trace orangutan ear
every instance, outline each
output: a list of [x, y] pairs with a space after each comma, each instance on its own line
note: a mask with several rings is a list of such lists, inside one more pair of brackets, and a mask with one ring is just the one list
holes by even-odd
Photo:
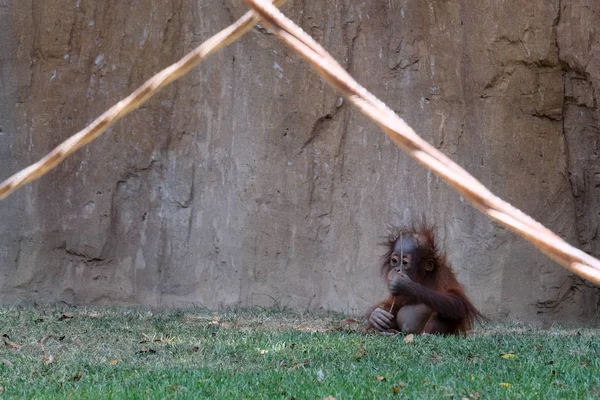
[[430, 259], [429, 259], [426, 264], [425, 266], [425, 270], [429, 272], [432, 271], [433, 271], [435, 265], [434, 260]]

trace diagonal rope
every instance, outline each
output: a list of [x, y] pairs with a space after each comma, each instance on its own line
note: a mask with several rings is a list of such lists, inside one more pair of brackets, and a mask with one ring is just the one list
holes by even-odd
[[[234, 42], [252, 29], [261, 20], [251, 9], [230, 26], [208, 39], [177, 62], [159, 72], [142, 85], [130, 95], [113, 106], [89, 125], [63, 142], [39, 161], [15, 174], [0, 184], [0, 201], [23, 185], [39, 178], [50, 171], [70, 155], [99, 136], [120, 119], [142, 105], [161, 89], [176, 80], [185, 75], [209, 56], [224, 47]], [[275, 6], [280, 6], [287, 0], [274, 0]]]
[[244, 0], [263, 18], [265, 25], [270, 27], [284, 43], [303, 56], [329, 84], [337, 90], [363, 113], [379, 125], [394, 143], [423, 165], [437, 174], [474, 205], [479, 210], [492, 219], [506, 226], [526, 239], [551, 258], [571, 271], [595, 283], [600, 285], [600, 261], [569, 244], [557, 235], [529, 216], [496, 196], [465, 170], [419, 136], [398, 116], [381, 101], [361, 86], [318, 44], [306, 33], [265, 0]]

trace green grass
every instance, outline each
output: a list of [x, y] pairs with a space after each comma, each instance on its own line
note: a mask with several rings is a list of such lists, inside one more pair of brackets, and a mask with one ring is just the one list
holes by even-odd
[[[130, 309], [32, 309], [0, 308], [0, 330], [5, 344], [0, 344], [0, 398], [79, 399], [198, 399], [202, 398], [241, 399], [321, 399], [330, 396], [338, 399], [411, 398], [500, 399], [504, 398], [575, 399], [600, 398], [600, 331], [591, 329], [542, 331], [523, 327], [484, 327], [467, 338], [430, 336], [416, 337], [414, 343], [405, 343], [402, 336], [395, 337], [365, 334], [357, 323], [338, 315], [304, 315], [266, 311], [233, 311], [217, 314], [200, 310], [190, 310], [159, 313]], [[514, 356], [500, 357], [514, 351]]]

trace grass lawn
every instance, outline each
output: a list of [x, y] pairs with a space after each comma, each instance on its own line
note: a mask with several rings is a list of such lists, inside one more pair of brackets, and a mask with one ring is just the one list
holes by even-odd
[[196, 309], [161, 313], [135, 309], [99, 308], [58, 309], [0, 308], [0, 332], [3, 336], [0, 352], [0, 398], [88, 399], [183, 399], [219, 398], [224, 399], [320, 399], [332, 397], [337, 399], [412, 398], [499, 399], [503, 398], [576, 399], [600, 398], [600, 330], [536, 330], [525, 327], [490, 326], [479, 329], [467, 338], [427, 336], [414, 338], [414, 343], [407, 342], [403, 336], [383, 336], [364, 333], [359, 323], [339, 315], [311, 315], [252, 310], [243, 310], [215, 313]]

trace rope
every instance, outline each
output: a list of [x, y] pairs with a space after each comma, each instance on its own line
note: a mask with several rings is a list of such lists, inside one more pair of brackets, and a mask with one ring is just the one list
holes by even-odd
[[380, 126], [393, 142], [410, 156], [439, 176], [484, 214], [522, 236], [555, 261], [575, 273], [595, 283], [600, 285], [600, 261], [567, 243], [557, 235], [532, 218], [496, 196], [470, 174], [420, 137], [398, 116], [381, 101], [361, 86], [333, 59], [329, 53], [277, 9], [286, 0], [275, 0], [274, 5], [267, 0], [245, 0], [253, 9], [233, 24], [209, 39], [177, 62], [155, 75], [129, 96], [112, 107], [87, 127], [69, 138], [39, 161], [17, 173], [0, 184], [0, 201], [20, 187], [44, 175], [70, 155], [99, 136], [119, 119], [139, 107], [163, 87], [186, 74], [210, 55], [243, 36], [262, 18], [265, 24], [286, 44], [304, 57], [327, 82], [360, 110], [364, 114]]

